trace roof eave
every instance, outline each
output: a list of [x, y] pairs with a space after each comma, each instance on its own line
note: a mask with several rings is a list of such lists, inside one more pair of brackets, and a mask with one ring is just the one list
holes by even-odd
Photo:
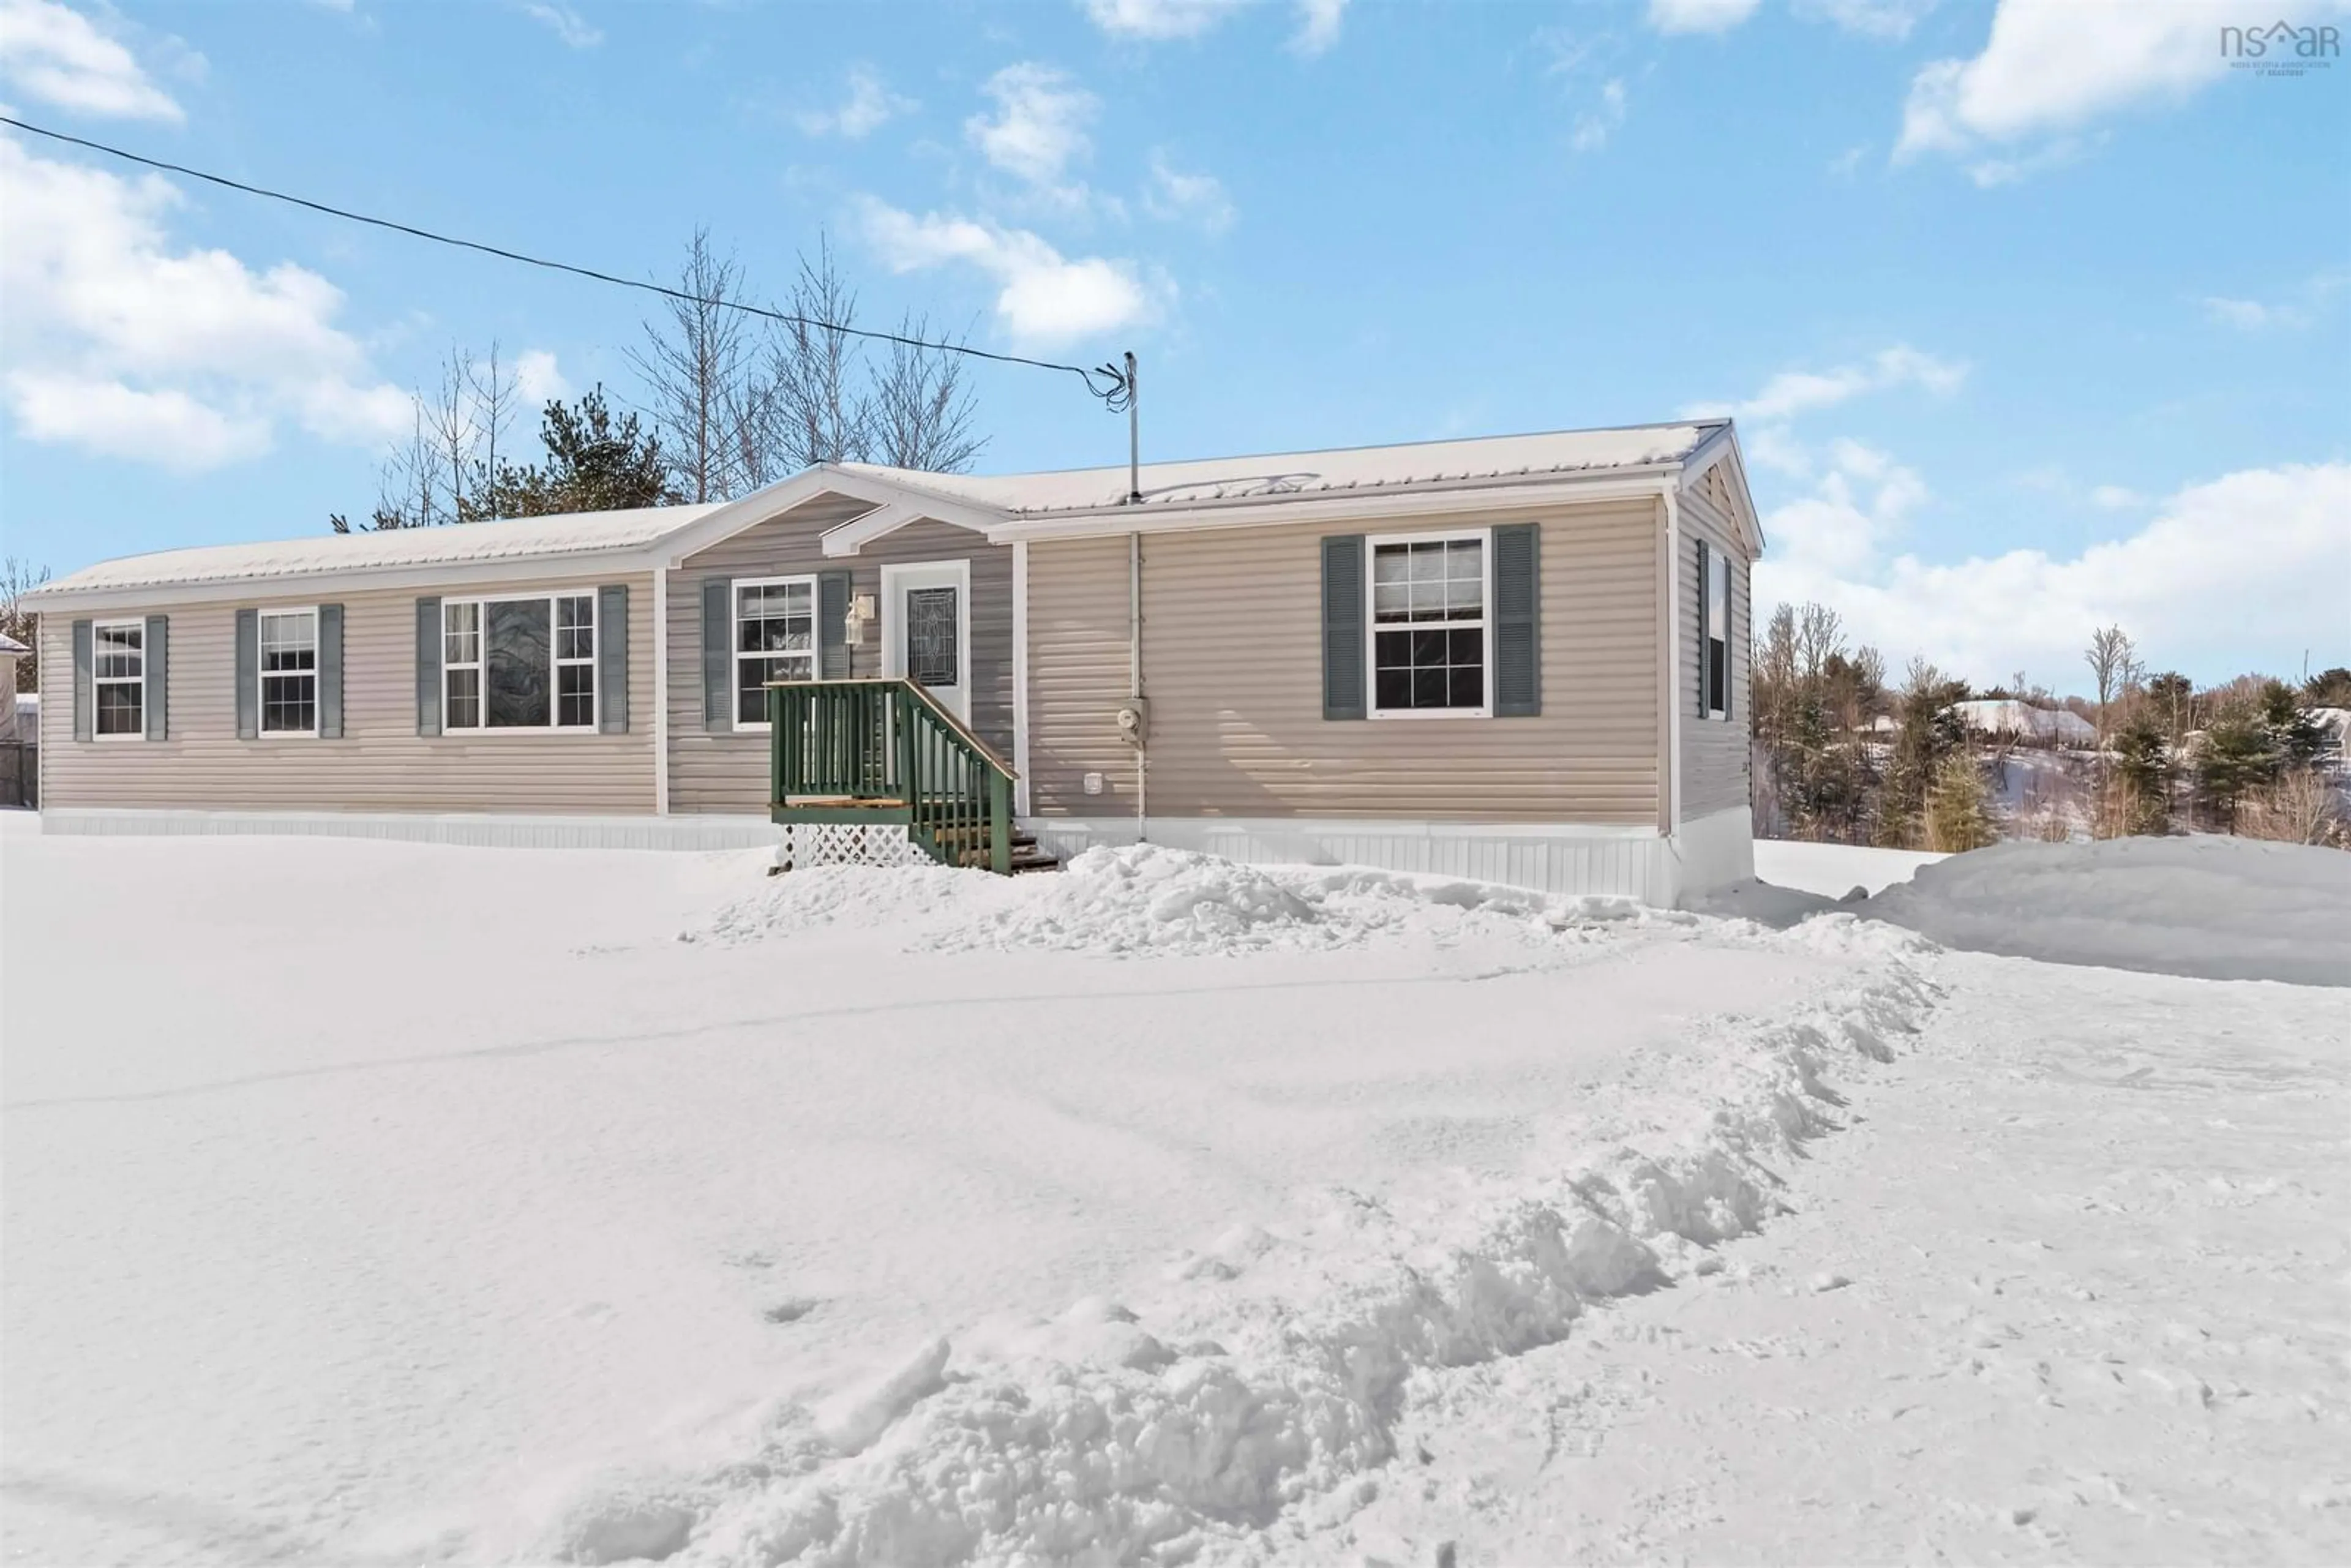
[[611, 572], [647, 572], [659, 563], [664, 548], [657, 542], [565, 550], [559, 553], [374, 567], [364, 566], [182, 581], [156, 581], [78, 589], [57, 585], [26, 594], [21, 601], [37, 613], [307, 598], [330, 591], [371, 591], [459, 585], [495, 584]]

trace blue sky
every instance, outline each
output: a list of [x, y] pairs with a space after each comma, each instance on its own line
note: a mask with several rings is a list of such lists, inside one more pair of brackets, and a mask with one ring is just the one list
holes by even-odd
[[[1898, 664], [1920, 652], [1986, 682], [2016, 669], [2074, 688], [2091, 625], [2118, 618], [2153, 663], [2208, 677], [2351, 662], [2351, 60], [2286, 77], [2229, 68], [2219, 28], [2275, 18], [2226, 0], [1759, 0], [1536, 5], [1278, 0], [1040, 0], [1009, 5], [124, 4], [0, 0], [0, 101], [15, 116], [256, 183], [636, 277], [667, 274], [699, 225], [772, 293], [823, 233], [877, 324], [912, 308], [997, 348], [1093, 362], [1131, 346], [1144, 357], [1145, 455], [1171, 458], [1737, 413], [1771, 544], [1758, 594], [1825, 600]], [[386, 435], [452, 342], [527, 355], [536, 387], [640, 392], [623, 356], [652, 301], [171, 180], [9, 131], [0, 146], [0, 528], [7, 553], [64, 570], [131, 550], [305, 533], [372, 504]], [[1057, 376], [990, 369], [977, 378], [990, 470], [1116, 462], [1124, 428]], [[2294, 0], [2288, 20], [2351, 28], [2346, 0]]]

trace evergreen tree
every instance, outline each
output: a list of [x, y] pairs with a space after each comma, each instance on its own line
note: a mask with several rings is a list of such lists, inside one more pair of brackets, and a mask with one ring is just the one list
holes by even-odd
[[2271, 680], [2264, 682], [2259, 698], [2262, 725], [2268, 732], [2281, 768], [2305, 768], [2316, 762], [2329, 747], [2329, 735], [2292, 687], [2281, 681]]
[[2305, 681], [2303, 690], [2304, 703], [2313, 707], [2330, 707], [2351, 708], [2351, 668], [2337, 666], [2324, 671]]
[[2258, 708], [2238, 704], [2221, 711], [2206, 728], [2197, 762], [2196, 785], [2199, 798], [2222, 826], [2233, 829], [2237, 808], [2247, 793], [2274, 779], [2280, 771], [2277, 746]]
[[2113, 785], [2120, 796], [2120, 830], [2126, 834], [2162, 834], [2170, 831], [2169, 790], [2173, 769], [2162, 716], [2142, 705], [2115, 734]]
[[2183, 736], [2193, 727], [2193, 686], [2188, 676], [2177, 672], [2168, 672], [2150, 677], [2146, 687], [2147, 705], [2153, 708], [2171, 745], [2176, 747]]
[[1989, 797], [1982, 774], [1969, 748], [1964, 744], [1941, 758], [1927, 793], [1924, 816], [1925, 848], [1940, 852], [1959, 852], [1997, 842], [1998, 830], [1990, 812]]
[[548, 460], [525, 469], [505, 465], [497, 475], [478, 480], [463, 520], [624, 509], [677, 503], [658, 437], [645, 431], [634, 413], [614, 419], [600, 384], [569, 406], [559, 398], [547, 403], [540, 434]]
[[1911, 662], [1901, 699], [1900, 729], [1882, 790], [1876, 841], [1881, 847], [1917, 848], [1927, 835], [1928, 797], [1949, 755], [1966, 755], [1970, 737], [1955, 704], [1967, 698], [1967, 683], [1950, 678], [1924, 660]]

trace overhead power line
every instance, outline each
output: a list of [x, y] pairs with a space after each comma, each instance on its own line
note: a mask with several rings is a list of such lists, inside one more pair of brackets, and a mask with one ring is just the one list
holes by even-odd
[[530, 255], [353, 211], [157, 159], [0, 114], [0, 124], [135, 163], [341, 219], [461, 249], [697, 305], [716, 305], [774, 321], [918, 349], [1077, 375], [1091, 393], [1114, 411], [1123, 411], [1132, 392], [1124, 370], [1110, 363], [1094, 369], [842, 325], [732, 299], [707, 299], [650, 281], [630, 278], [589, 267]]

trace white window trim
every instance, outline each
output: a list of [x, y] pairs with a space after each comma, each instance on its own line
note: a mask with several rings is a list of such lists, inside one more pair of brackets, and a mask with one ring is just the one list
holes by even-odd
[[745, 652], [740, 645], [740, 596], [745, 590], [805, 584], [810, 593], [811, 644], [807, 653], [811, 683], [821, 678], [821, 606], [818, 577], [812, 573], [733, 579], [729, 584], [728, 629], [730, 653], [727, 699], [735, 717], [734, 730], [740, 733], [767, 733], [772, 728], [768, 720], [744, 721], [738, 716], [741, 688], [740, 665], [745, 661], [799, 656], [768, 652]]
[[[1710, 544], [1707, 558], [1707, 580], [1702, 586], [1700, 614], [1707, 639], [1708, 704], [1702, 716], [1710, 720], [1726, 720], [1729, 717], [1727, 706], [1733, 669], [1732, 637], [1735, 585], [1733, 558], [1729, 550]], [[1724, 653], [1722, 685], [1717, 693], [1711, 678], [1714, 597], [1718, 580], [1720, 584]]]
[[[323, 650], [320, 641], [319, 606], [262, 607], [256, 612], [255, 735], [262, 740], [317, 739], [321, 691]], [[308, 674], [312, 681], [313, 727], [305, 730], [266, 728], [266, 678], [270, 673], [266, 669], [266, 640], [262, 634], [262, 623], [273, 616], [306, 615], [309, 617], [314, 664]], [[284, 672], [279, 674], [299, 674], [305, 672]]]
[[[515, 594], [495, 594], [444, 599], [442, 613], [443, 657], [441, 674], [444, 734], [468, 737], [588, 735], [600, 733], [604, 693], [600, 664], [601, 604], [599, 591], [593, 586]], [[549, 724], [543, 726], [488, 726], [489, 689], [487, 675], [487, 607], [491, 604], [535, 601], [548, 605], [549, 644]], [[565, 665], [585, 664], [595, 670], [593, 714], [586, 724], [567, 725], [558, 722], [561, 710], [559, 670]], [[590, 652], [583, 658], [559, 655], [558, 600], [585, 598], [590, 607]], [[478, 670], [478, 711], [481, 722], [468, 727], [449, 723], [448, 674], [452, 668]], [[477, 661], [454, 664], [445, 657], [451, 607], [460, 605], [477, 606]]]
[[[1364, 541], [1364, 714], [1371, 720], [1461, 720], [1491, 718], [1494, 692], [1493, 551], [1490, 528], [1367, 536]], [[1377, 702], [1376, 637], [1380, 629], [1375, 612], [1376, 553], [1380, 547], [1404, 544], [1447, 542], [1472, 539], [1481, 543], [1481, 620], [1484, 705], [1477, 708], [1382, 708]]]
[[[150, 651], [145, 645], [145, 619], [137, 617], [91, 622], [91, 677], [90, 734], [93, 742], [110, 744], [142, 741], [147, 738], [145, 688]], [[97, 674], [100, 643], [105, 631], [127, 627], [136, 629], [140, 634], [140, 673], [134, 676], [101, 676]], [[108, 734], [99, 730], [99, 693], [105, 685], [136, 685], [140, 692], [140, 725], [131, 731]]]

